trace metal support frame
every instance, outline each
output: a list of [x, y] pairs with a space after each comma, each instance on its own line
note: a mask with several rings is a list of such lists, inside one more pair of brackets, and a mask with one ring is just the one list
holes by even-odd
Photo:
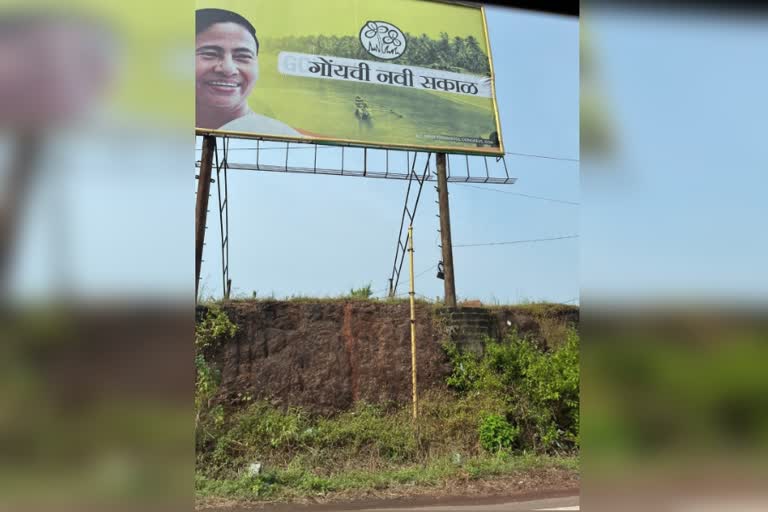
[[[350, 169], [347, 162], [345, 145], [334, 146], [312, 142], [280, 142], [256, 139], [254, 147], [242, 147], [230, 148], [230, 136], [219, 137], [222, 146], [217, 145], [216, 137], [209, 135], [203, 137], [203, 155], [200, 162], [196, 163], [202, 177], [207, 172], [208, 179], [199, 182], [196, 209], [196, 297], [198, 292], [205, 232], [205, 215], [210, 191], [206, 188], [204, 195], [199, 192], [211, 183], [217, 183], [220, 230], [221, 235], [222, 283], [224, 298], [229, 299], [231, 291], [229, 260], [228, 169], [306, 174], [315, 174], [404, 180], [408, 181], [392, 272], [389, 281], [389, 296], [395, 296], [410, 238], [406, 233], [403, 241], [406, 214], [409, 219], [409, 225], [413, 224], [424, 182], [437, 180], [438, 173], [430, 172], [431, 153], [388, 149], [362, 148], [362, 170]], [[452, 175], [449, 155], [443, 153], [445, 182], [483, 183], [494, 184], [514, 184], [517, 178], [510, 177], [504, 156], [493, 157], [464, 154], [467, 175]], [[341, 151], [341, 168], [326, 168], [318, 166], [318, 148], [338, 147]], [[313, 151], [312, 167], [291, 165], [290, 153], [309, 149]], [[230, 163], [230, 151], [248, 151], [255, 154], [254, 163]], [[269, 150], [285, 150], [285, 160], [277, 159], [277, 165], [264, 163], [261, 152]], [[391, 169], [390, 152], [405, 153], [406, 172]], [[378, 170], [370, 168], [371, 156], [377, 152], [383, 152], [385, 170]], [[483, 160], [484, 174], [473, 176], [470, 158]], [[488, 158], [503, 165], [504, 176], [496, 176], [497, 172], [491, 173]], [[426, 153], [426, 161], [423, 173], [419, 176], [415, 170], [418, 158]], [[411, 192], [414, 180], [419, 186], [412, 205], [408, 205], [412, 198]], [[215, 157], [216, 179], [211, 178], [211, 169]], [[223, 151], [219, 160], [219, 149]]]
[[[222, 274], [222, 288], [225, 300], [229, 300], [231, 289], [231, 280], [229, 276], [229, 227], [228, 204], [228, 157], [229, 141], [224, 139], [222, 151], [223, 153], [221, 162], [219, 162], [219, 151], [218, 146], [215, 151], [217, 179], [216, 177], [219, 217], [220, 223]], [[223, 183], [223, 195], [222, 192], [222, 181]]]
[[200, 173], [198, 177], [198, 185], [196, 197], [195, 218], [196, 268], [195, 293], [196, 301], [198, 295], [202, 261], [203, 250], [205, 243], [205, 234], [211, 178], [212, 164], [216, 146], [216, 140], [214, 136], [208, 135], [203, 138], [202, 154], [200, 164]]
[[[334, 146], [309, 142], [273, 142], [255, 139], [256, 147], [246, 147], [230, 148], [229, 151], [245, 156], [241, 162], [228, 162], [228, 169], [239, 170], [344, 176], [389, 179], [411, 180], [411, 173], [394, 170], [390, 153], [405, 154], [407, 162], [406, 169], [410, 169], [412, 156], [426, 153], [403, 150], [368, 148], [362, 148], [362, 169], [351, 169], [347, 152], [348, 146], [342, 145]], [[452, 175], [448, 160], [448, 181], [484, 184], [515, 184], [516, 178], [510, 177], [504, 157], [476, 155], [465, 155], [466, 175]], [[318, 150], [320, 148], [338, 148], [340, 152], [340, 166], [335, 165], [331, 168], [320, 166], [318, 160]], [[310, 166], [291, 165], [290, 155], [303, 150], [312, 150], [314, 155]], [[284, 152], [284, 159], [270, 164], [264, 163], [261, 152], [279, 149]], [[385, 166], [383, 170], [371, 168], [371, 161], [376, 153], [383, 156]], [[483, 160], [483, 173], [473, 175], [470, 161]], [[435, 174], [430, 174], [427, 179], [433, 182], [436, 178]], [[219, 137], [226, 143], [231, 137]], [[495, 163], [494, 169], [490, 168], [490, 163]], [[246, 158], [254, 153], [253, 158]], [[269, 142], [272, 146], [265, 147]]]
[[[427, 181], [430, 174], [429, 166], [432, 154], [428, 152], [423, 173], [420, 179], [415, 171], [415, 167], [418, 155], [418, 152], [414, 157], [410, 172], [410, 177], [407, 188], [401, 220], [395, 256], [393, 264], [392, 273], [389, 279], [389, 290], [388, 294], [391, 298], [395, 296], [395, 292], [399, 284], [399, 280], [410, 236], [407, 231], [405, 241], [402, 240], [404, 223], [406, 215], [409, 217], [409, 225], [412, 225], [415, 217], [424, 182]], [[414, 179], [418, 184], [418, 190], [412, 209], [408, 207], [412, 186]]]

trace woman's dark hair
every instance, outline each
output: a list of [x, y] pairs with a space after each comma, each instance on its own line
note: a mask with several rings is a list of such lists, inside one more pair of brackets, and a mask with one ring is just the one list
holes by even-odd
[[253, 37], [256, 43], [257, 55], [259, 48], [259, 42], [256, 35], [255, 27], [244, 17], [234, 12], [226, 10], [214, 8], [196, 9], [196, 35], [206, 30], [216, 23], [235, 23], [245, 28]]

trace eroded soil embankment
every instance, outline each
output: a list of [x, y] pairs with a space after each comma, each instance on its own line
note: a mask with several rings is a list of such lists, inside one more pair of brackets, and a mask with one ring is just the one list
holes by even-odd
[[[408, 302], [388, 304], [370, 301], [339, 301], [314, 302], [276, 301], [231, 302], [221, 306], [239, 329], [234, 339], [218, 347], [212, 358], [223, 374], [219, 397], [227, 402], [237, 400], [239, 395], [249, 395], [255, 399], [268, 399], [277, 404], [302, 406], [319, 413], [327, 414], [347, 409], [357, 400], [381, 403], [389, 401], [406, 402], [411, 396], [410, 310]], [[419, 390], [443, 386], [450, 368], [441, 344], [446, 335], [434, 306], [419, 304], [416, 309], [417, 366]], [[578, 322], [578, 308], [558, 307], [534, 312], [525, 308], [489, 308], [493, 336], [500, 337], [513, 328], [540, 338], [547, 343], [554, 343], [565, 324]]]

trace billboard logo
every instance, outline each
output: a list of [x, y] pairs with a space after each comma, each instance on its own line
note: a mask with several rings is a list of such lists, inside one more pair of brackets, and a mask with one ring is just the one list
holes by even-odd
[[403, 33], [395, 26], [389, 23], [381, 21], [369, 21], [361, 28], [360, 35], [360, 40], [363, 47], [369, 54], [382, 59], [391, 60], [399, 57], [405, 52], [406, 46], [406, 39]]

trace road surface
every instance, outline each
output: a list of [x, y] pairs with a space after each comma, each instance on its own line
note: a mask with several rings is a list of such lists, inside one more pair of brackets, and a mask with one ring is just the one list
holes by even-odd
[[[579, 500], [578, 496], [562, 498], [557, 498], [529, 501], [513, 501], [502, 503], [480, 505], [474, 504], [452, 505], [448, 504], [429, 506], [431, 505], [403, 508], [376, 508], [354, 509], [354, 512], [486, 512], [549, 511], [579, 511]], [[339, 512], [348, 512], [350, 509], [335, 509]]]
[[397, 500], [351, 504], [294, 505], [288, 504], [270, 505], [250, 508], [244, 507], [206, 509], [206, 512], [388, 512], [508, 512], [561, 511], [579, 511], [579, 496], [574, 494], [566, 494], [561, 492], [548, 495], [540, 495], [535, 498], [513, 497], [505, 498], [501, 497], [485, 498], [440, 498], [411, 500], [411, 502]]

